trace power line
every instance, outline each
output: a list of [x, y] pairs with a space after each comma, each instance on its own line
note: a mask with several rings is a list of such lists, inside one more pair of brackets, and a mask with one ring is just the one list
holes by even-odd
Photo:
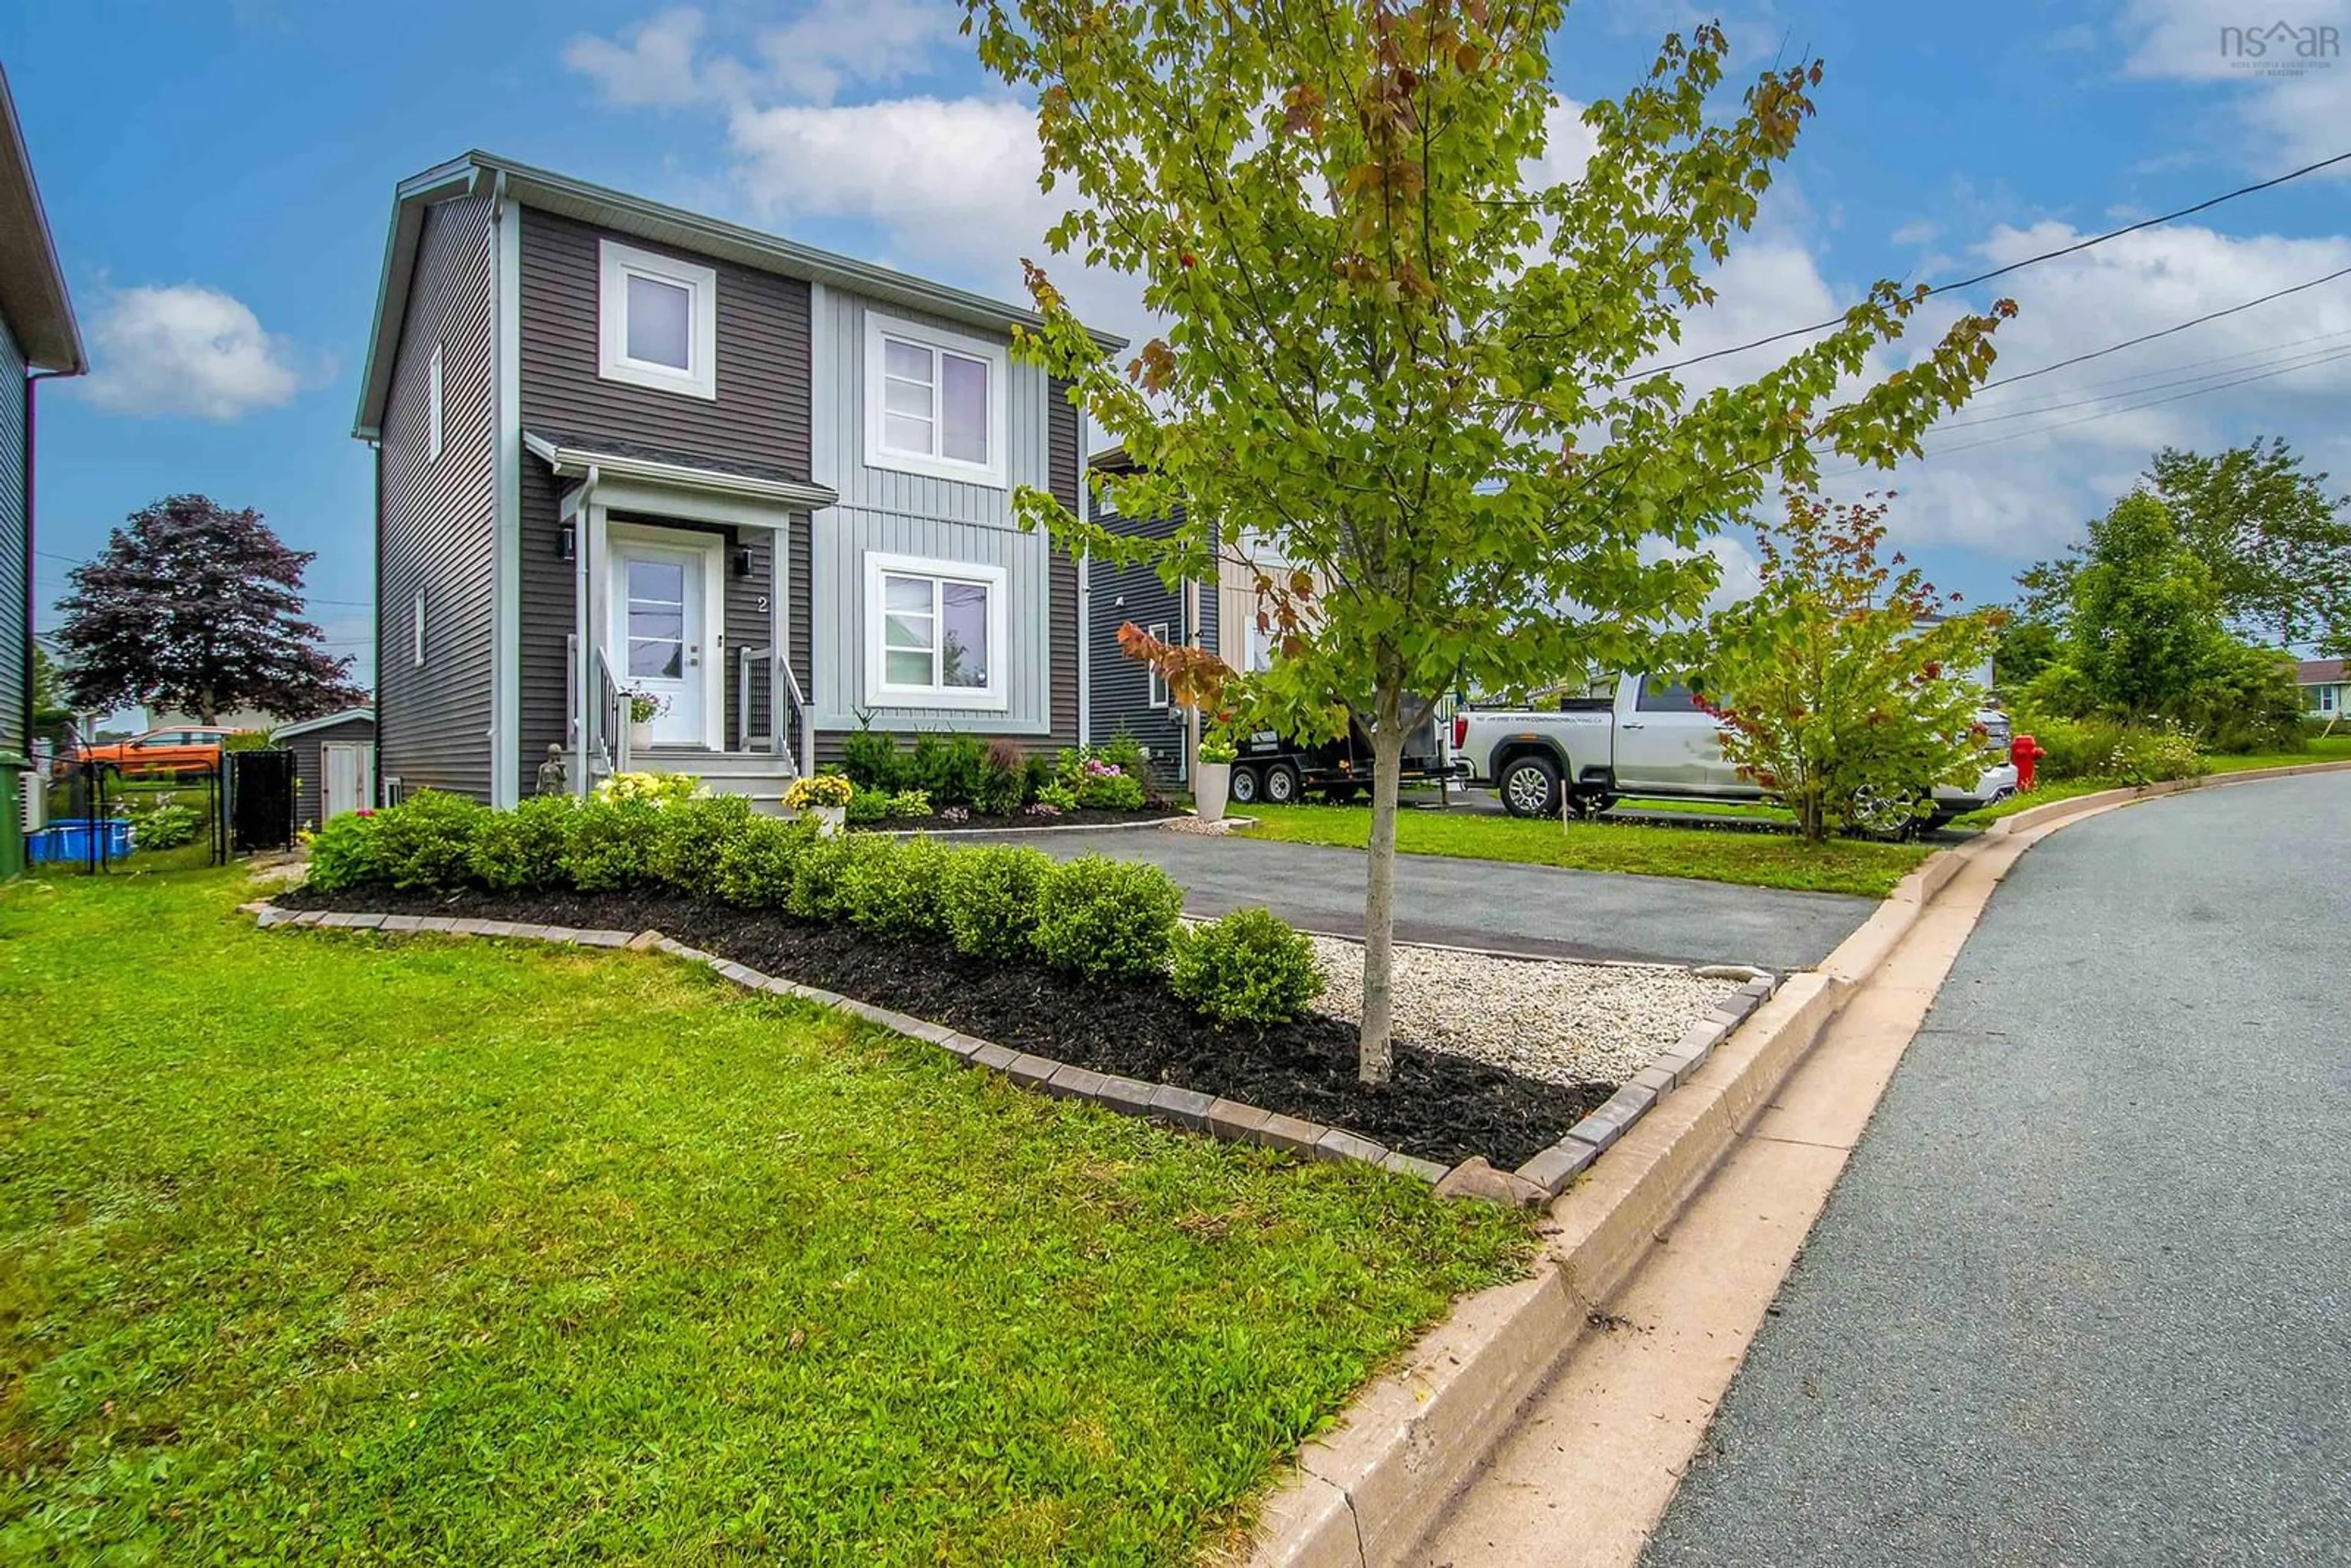
[[2103, 387], [2127, 385], [2146, 381], [2149, 376], [2162, 375], [2208, 365], [2260, 358], [2285, 350], [2351, 337], [2351, 328], [2335, 331], [2315, 334], [2234, 352], [2152, 368], [2105, 380], [2077, 383], [2053, 390], [2063, 392], [2080, 392]]
[[[2253, 367], [2241, 366], [2214, 371], [2053, 403], [2046, 403], [1991, 413], [1977, 419], [1940, 423], [1935, 428], [1939, 431], [1966, 429], [2083, 407], [2231, 376]], [[2282, 370], [2302, 368], [2303, 363], [2323, 363], [2335, 356], [2335, 350], [2312, 350], [2274, 363]]]
[[[2075, 254], [2120, 237], [2191, 215], [2237, 198], [2275, 187], [2350, 160], [2351, 152], [2346, 152], [2262, 182], [2234, 189], [2177, 211], [2152, 217], [1986, 271], [1970, 277], [1927, 287], [1926, 297], [1968, 288], [2041, 263]], [[1815, 323], [1790, 329], [1742, 344], [1712, 350], [1613, 378], [1607, 384], [1615, 385], [1843, 326], [1844, 315]]]
[[2177, 333], [2351, 275], [2350, 266], [2326, 275], [2112, 345], [2013, 375], [1982, 383], [1979, 392], [2011, 385]]

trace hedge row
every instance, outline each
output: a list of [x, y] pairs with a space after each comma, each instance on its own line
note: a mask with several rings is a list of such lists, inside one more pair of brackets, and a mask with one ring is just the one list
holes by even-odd
[[857, 834], [820, 837], [814, 823], [757, 816], [741, 797], [694, 794], [691, 778], [591, 798], [542, 797], [497, 812], [463, 797], [422, 791], [396, 807], [336, 818], [310, 840], [309, 887], [328, 894], [372, 885], [444, 893], [477, 889], [496, 894], [673, 892], [816, 923], [847, 923], [880, 937], [944, 939], [963, 956], [1001, 963], [1038, 962], [1094, 981], [1171, 972], [1170, 984], [1180, 997], [1218, 1025], [1270, 1025], [1298, 1019], [1323, 987], [1307, 939], [1262, 910], [1245, 911], [1189, 932], [1180, 925], [1181, 891], [1159, 867], [1093, 855], [1061, 863], [1038, 850], [997, 846], [948, 847], [933, 839]]

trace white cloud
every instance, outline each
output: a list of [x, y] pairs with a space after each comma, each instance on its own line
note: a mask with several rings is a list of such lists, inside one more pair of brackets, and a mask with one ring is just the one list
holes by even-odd
[[806, 102], [829, 103], [850, 82], [893, 83], [926, 73], [935, 48], [955, 40], [961, 17], [959, 8], [938, 0], [818, 0], [788, 24], [762, 34], [758, 44], [774, 84]]
[[[2351, 40], [2351, 0], [2132, 0], [2119, 27], [2130, 47], [2124, 74], [2140, 78], [2234, 86], [2233, 106], [2244, 125], [2249, 162], [2268, 173], [2281, 162], [2297, 165], [2341, 152], [2351, 140], [2351, 60], [2343, 50]], [[2303, 54], [2292, 34], [2265, 36], [2255, 45], [2230, 28], [2266, 35], [2280, 25], [2303, 34]], [[2318, 30], [2333, 28], [2331, 51]]]
[[699, 9], [684, 7], [662, 11], [629, 32], [624, 44], [589, 35], [575, 36], [564, 47], [561, 57], [567, 66], [598, 82], [606, 102], [616, 107], [666, 107], [695, 103], [705, 97], [705, 82], [695, 68], [695, 55], [705, 20]]
[[288, 362], [289, 349], [285, 340], [267, 334], [252, 310], [230, 295], [194, 284], [118, 289], [102, 303], [91, 331], [93, 373], [79, 388], [96, 405], [115, 413], [233, 420], [254, 409], [283, 405], [299, 391], [304, 377]]

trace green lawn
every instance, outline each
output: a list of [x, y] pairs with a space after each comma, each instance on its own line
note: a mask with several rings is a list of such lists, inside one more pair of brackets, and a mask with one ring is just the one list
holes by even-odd
[[1794, 826], [1795, 815], [1783, 807], [1761, 802], [1718, 802], [1672, 798], [1646, 798], [1624, 797], [1612, 810], [1618, 811], [1663, 812], [1752, 820]]
[[[2351, 735], [2314, 738], [2304, 752], [2238, 755], [2208, 755], [2206, 758], [2210, 773], [2220, 774], [2312, 763], [2351, 760]], [[2050, 802], [2126, 787], [2120, 779], [2076, 779], [2042, 781], [2032, 793], [2013, 796], [1998, 804], [1956, 819], [1957, 825], [1980, 827], [2005, 817]]]
[[699, 969], [653, 958], [347, 933], [258, 933], [233, 914], [230, 873], [21, 883], [0, 893], [0, 1561], [551, 1562], [1184, 1563], [1235, 1522], [1285, 1455], [1459, 1292], [1515, 1275], [1531, 1258], [1528, 1223], [1487, 1205], [1437, 1205], [1418, 1184], [1354, 1166], [1290, 1162], [1021, 1092], [914, 1043], [804, 1005], [741, 996]]
[[2207, 758], [2214, 772], [2230, 772], [2322, 762], [2351, 760], [2351, 733], [2311, 738], [2304, 751], [2294, 753], [2257, 754], [2240, 756], [2212, 756]]
[[[1603, 822], [1570, 824], [1465, 812], [1409, 811], [1398, 815], [1398, 846], [1403, 852], [1710, 880], [1761, 886], [1883, 896], [1932, 851], [1930, 845], [1839, 841], [1815, 847], [1783, 834]], [[1241, 832], [1287, 841], [1363, 847], [1368, 841], [1370, 814], [1368, 807], [1249, 807], [1259, 824]]]

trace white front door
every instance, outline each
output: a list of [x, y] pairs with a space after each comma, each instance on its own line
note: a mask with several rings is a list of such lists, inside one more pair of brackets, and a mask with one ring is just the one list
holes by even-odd
[[321, 745], [322, 791], [322, 821], [368, 806], [370, 798], [369, 762], [370, 748], [364, 745], [348, 742], [330, 742]]
[[706, 746], [707, 676], [710, 656], [705, 551], [615, 539], [611, 549], [609, 644], [612, 666], [625, 687], [655, 699], [662, 709], [651, 722], [651, 739], [656, 745]]

